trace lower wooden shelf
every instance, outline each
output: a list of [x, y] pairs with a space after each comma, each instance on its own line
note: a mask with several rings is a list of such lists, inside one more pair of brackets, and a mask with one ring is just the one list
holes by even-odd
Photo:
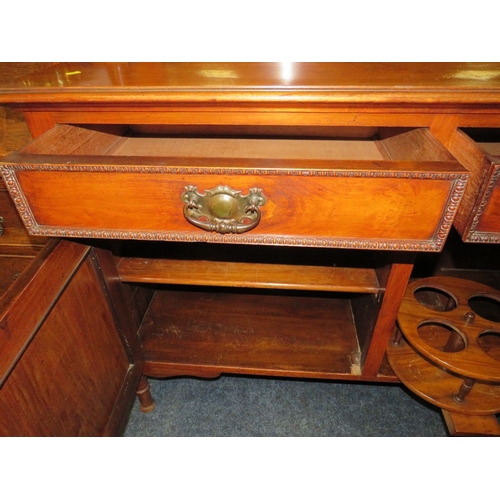
[[[222, 373], [333, 379], [363, 379], [360, 364], [361, 357], [358, 329], [365, 328], [363, 321], [357, 323], [355, 311], [366, 310], [366, 304], [375, 298], [369, 294], [350, 294], [264, 290], [232, 289], [213, 287], [170, 287], [157, 290], [141, 326], [140, 333], [146, 360], [144, 374], [153, 377], [166, 377], [182, 375], [215, 377]], [[398, 380], [385, 366], [383, 372], [375, 379], [391, 382]]]
[[306, 266], [233, 262], [215, 263], [211, 261], [192, 261], [168, 259], [154, 259], [122, 258], [117, 265], [120, 278], [123, 282], [198, 285], [219, 285], [229, 287], [275, 288], [297, 290], [338, 291], [353, 293], [378, 293], [385, 290], [379, 284], [375, 269], [365, 268], [341, 268], [329, 266]]

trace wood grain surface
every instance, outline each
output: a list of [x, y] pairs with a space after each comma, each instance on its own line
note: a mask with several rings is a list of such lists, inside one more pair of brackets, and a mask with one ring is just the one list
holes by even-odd
[[462, 103], [472, 100], [476, 103], [500, 103], [500, 65], [493, 63], [61, 63], [56, 66], [45, 69], [3, 85], [0, 100], [20, 103], [35, 102], [108, 102], [121, 103], [124, 99], [137, 102], [174, 102], [178, 101], [217, 102], [310, 102], [325, 103], [349, 101], [355, 103], [379, 102]]

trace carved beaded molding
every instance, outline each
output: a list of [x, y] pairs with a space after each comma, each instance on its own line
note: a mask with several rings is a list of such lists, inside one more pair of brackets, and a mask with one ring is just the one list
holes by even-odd
[[4, 177], [11, 171], [46, 171], [79, 172], [128, 173], [168, 174], [234, 175], [261, 175], [306, 176], [335, 177], [356, 177], [421, 179], [444, 180], [453, 180], [465, 177], [466, 181], [467, 175], [456, 173], [419, 172], [382, 170], [378, 172], [372, 170], [368, 171], [356, 170], [327, 170], [319, 168], [309, 169], [287, 169], [206, 167], [147, 166], [127, 165], [87, 165], [46, 164], [42, 165], [14, 164], [4, 164], [2, 168]]
[[477, 231], [476, 230], [485, 209], [500, 179], [500, 166], [497, 165], [493, 174], [490, 179], [482, 198], [481, 202], [475, 214], [468, 233], [467, 242], [490, 243], [500, 243], [500, 235], [497, 233], [492, 233]]
[[[468, 178], [468, 174], [457, 173], [368, 171], [330, 170], [291, 170], [240, 168], [145, 166], [83, 165], [18, 165], [8, 164], [1, 167], [5, 183], [28, 231], [33, 235], [51, 237], [149, 240], [181, 242], [199, 242], [288, 246], [323, 247], [346, 249], [390, 250], [395, 251], [441, 251], [451, 227]], [[226, 234], [160, 231], [147, 232], [143, 231], [91, 230], [46, 226], [39, 226], [34, 217], [16, 178], [15, 171], [105, 172], [175, 174], [199, 174], [314, 176], [390, 178], [441, 180], [450, 180], [452, 184], [443, 216], [432, 239], [423, 241], [385, 240], [342, 238], [299, 237], [287, 236], [254, 236], [250, 234], [236, 235]]]

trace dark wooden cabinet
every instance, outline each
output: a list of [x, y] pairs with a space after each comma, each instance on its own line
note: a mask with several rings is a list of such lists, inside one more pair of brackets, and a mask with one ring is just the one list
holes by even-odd
[[[461, 224], [473, 192], [482, 190], [489, 169], [471, 168], [455, 149], [461, 127], [500, 127], [500, 81], [449, 83], [445, 76], [454, 65], [412, 66], [420, 76], [412, 85], [401, 86], [397, 65], [385, 70], [385, 80], [372, 85], [366, 77], [377, 65], [340, 65], [301, 64], [296, 84], [284, 84], [275, 73], [276, 65], [234, 64], [235, 86], [203, 76], [203, 65], [127, 64], [120, 66], [121, 85], [113, 80], [115, 65], [104, 64], [58, 65], [37, 73], [22, 85], [14, 83], [0, 90], [0, 101], [22, 108], [35, 140], [2, 161], [2, 174], [11, 198], [31, 237], [55, 238], [2, 299], [0, 418], [4, 435], [105, 435], [121, 433], [142, 375], [167, 378], [179, 375], [211, 377], [227, 373], [399, 382], [386, 360], [386, 348], [396, 325], [397, 314], [418, 252], [441, 252], [453, 224]], [[45, 85], [63, 71], [68, 75], [62, 90]], [[495, 208], [483, 211], [493, 222], [498, 215]], [[48, 280], [52, 292], [40, 292]], [[140, 392], [147, 395], [143, 377]]]
[[124, 309], [119, 309], [125, 299], [120, 291], [108, 284], [117, 278], [109, 274], [111, 254], [80, 243], [55, 240], [44, 248], [25, 272], [0, 300], [0, 334], [2, 349], [0, 355], [0, 436], [86, 436], [115, 435], [123, 432], [142, 370], [142, 355], [134, 329], [137, 325], [132, 321], [127, 322]]

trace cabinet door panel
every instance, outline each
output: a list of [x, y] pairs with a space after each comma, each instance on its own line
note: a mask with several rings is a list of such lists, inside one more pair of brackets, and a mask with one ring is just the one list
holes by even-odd
[[[132, 345], [134, 338], [123, 330], [114, 299], [117, 293], [109, 293], [100, 260], [107, 258], [84, 245], [62, 240], [52, 251], [34, 262], [38, 267], [28, 269], [28, 283], [20, 282], [18, 288], [10, 290], [2, 300], [0, 316], [0, 339], [4, 345], [4, 361], [10, 356], [10, 365], [2, 374], [4, 382], [0, 390], [0, 435], [23, 436], [95, 436], [120, 434], [126, 422], [142, 367], [141, 361], [136, 359], [139, 350]], [[47, 274], [52, 275], [51, 296], [47, 301]], [[8, 342], [18, 334], [24, 337], [22, 342]], [[65, 272], [59, 272], [64, 264]], [[27, 305], [23, 300], [31, 299]]]

